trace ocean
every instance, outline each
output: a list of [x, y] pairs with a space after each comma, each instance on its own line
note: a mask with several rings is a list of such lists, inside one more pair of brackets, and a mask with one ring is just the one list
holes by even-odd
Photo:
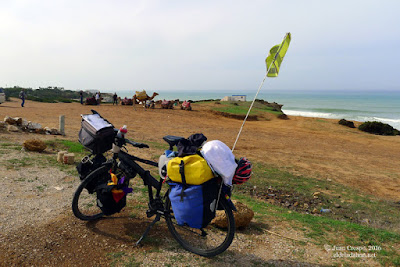
[[[287, 115], [336, 119], [343, 119], [363, 122], [368, 121], [378, 121], [389, 124], [395, 128], [400, 130], [400, 91], [387, 92], [383, 91], [368, 91], [368, 92], [354, 91], [271, 91], [263, 88], [256, 98], [265, 100], [269, 102], [276, 102], [283, 105], [283, 110]], [[256, 93], [255, 89], [253, 92], [243, 91], [214, 90], [216, 91], [203, 90], [205, 91], [158, 91], [159, 95], [154, 100], [170, 99], [191, 100], [220, 99], [225, 96], [236, 95], [246, 95], [247, 101], [252, 101]], [[127, 97], [131, 98], [133, 94], [133, 91], [122, 91], [116, 93], [122, 97]], [[149, 96], [153, 91], [148, 91]]]

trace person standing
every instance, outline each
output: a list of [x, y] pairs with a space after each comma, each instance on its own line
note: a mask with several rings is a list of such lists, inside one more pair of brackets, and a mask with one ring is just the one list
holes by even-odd
[[81, 89], [80, 94], [80, 102], [82, 106], [83, 104], [83, 92]]
[[97, 105], [100, 105], [100, 94], [98, 91], [95, 96], [95, 98]]
[[118, 97], [116, 93], [116, 91], [113, 96], [113, 106], [115, 102], [116, 105], [118, 105]]
[[25, 107], [24, 106], [26, 95], [24, 91], [24, 89], [22, 89], [19, 95], [20, 99], [22, 100], [21, 105], [21, 107]]

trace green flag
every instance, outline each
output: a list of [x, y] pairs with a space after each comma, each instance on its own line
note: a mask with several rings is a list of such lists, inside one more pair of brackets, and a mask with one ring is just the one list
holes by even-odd
[[280, 45], [276, 45], [271, 48], [268, 56], [265, 61], [266, 62], [267, 72], [267, 77], [277, 77], [279, 72], [280, 66], [287, 51], [291, 40], [291, 34], [287, 33], [284, 39]]

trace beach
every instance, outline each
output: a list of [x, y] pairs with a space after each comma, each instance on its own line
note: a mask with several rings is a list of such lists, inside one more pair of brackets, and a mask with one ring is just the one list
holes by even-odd
[[[336, 182], [358, 189], [364, 193], [373, 195], [385, 199], [399, 201], [400, 191], [400, 176], [399, 172], [400, 160], [399, 154], [400, 148], [400, 136], [383, 136], [373, 135], [339, 125], [336, 119], [311, 118], [296, 116], [289, 116], [289, 120], [272, 119], [268, 121], [247, 121], [243, 130], [234, 152], [236, 158], [245, 156], [254, 161], [285, 169], [294, 174], [308, 176], [317, 179], [330, 179]], [[168, 110], [158, 108], [146, 111], [141, 107], [137, 106], [135, 111], [132, 106], [115, 106], [108, 104], [104, 104], [97, 106], [87, 106], [76, 103], [45, 103], [26, 101], [25, 107], [21, 108], [18, 98], [0, 105], [0, 116], [22, 117], [29, 121], [40, 123], [44, 127], [58, 128], [60, 114], [65, 116], [66, 137], [39, 135], [23, 133], [12, 134], [5, 132], [1, 133], [2, 137], [15, 140], [21, 143], [26, 139], [35, 137], [40, 139], [63, 138], [76, 141], [80, 127], [80, 114], [88, 114], [93, 108], [118, 128], [123, 125], [128, 125], [128, 138], [133, 140], [163, 143], [162, 137], [166, 135], [174, 135], [186, 137], [194, 133], [202, 133], [210, 140], [220, 140], [232, 147], [242, 122], [241, 120], [226, 118], [209, 112], [208, 108], [194, 103], [192, 112], [178, 109]]]

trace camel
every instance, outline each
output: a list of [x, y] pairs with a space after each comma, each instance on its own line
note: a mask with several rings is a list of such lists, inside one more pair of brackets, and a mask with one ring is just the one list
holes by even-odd
[[188, 101], [185, 100], [181, 105], [181, 110], [186, 110], [190, 111], [192, 110], [191, 103], [192, 102]]
[[136, 104], [143, 104], [143, 106], [146, 110], [146, 103], [147, 101], [151, 101], [158, 95], [159, 95], [158, 93], [154, 92], [152, 96], [148, 96], [145, 90], [144, 90], [140, 92], [138, 91], [136, 91], [136, 94], [132, 97], [133, 105], [133, 106], [136, 111]]
[[141, 91], [143, 92], [136, 91], [136, 93], [133, 97], [133, 103], [136, 104], [140, 104], [141, 101], [143, 104], [148, 100], [152, 100], [158, 95], [159, 95], [158, 93], [154, 92], [152, 96], [148, 96], [145, 90]]
[[166, 100], [164, 99], [161, 104], [161, 108], [164, 109], [173, 109], [175, 103], [177, 106], [179, 103], [179, 99], [177, 99], [174, 101], [170, 100]]

